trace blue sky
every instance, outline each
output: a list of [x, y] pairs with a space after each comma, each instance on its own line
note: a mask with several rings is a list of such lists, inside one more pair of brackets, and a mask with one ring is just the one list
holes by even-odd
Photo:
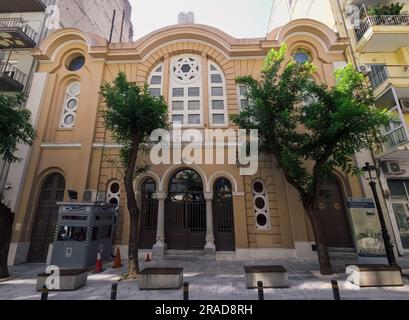
[[184, 12], [193, 11], [195, 14], [195, 22], [212, 26], [220, 29], [233, 36], [238, 38], [255, 37], [264, 37], [267, 31], [269, 18], [272, 4], [272, 0], [130, 0], [133, 8], [133, 19], [135, 40], [159, 28], [177, 23], [177, 16], [179, 12]]

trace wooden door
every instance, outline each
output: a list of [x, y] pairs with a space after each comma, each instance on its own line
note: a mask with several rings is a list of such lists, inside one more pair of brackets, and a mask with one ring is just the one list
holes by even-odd
[[345, 207], [344, 199], [340, 185], [335, 179], [323, 185], [321, 199], [319, 205], [319, 211], [320, 219], [324, 232], [327, 246], [337, 248], [349, 248], [354, 247], [347, 214]]

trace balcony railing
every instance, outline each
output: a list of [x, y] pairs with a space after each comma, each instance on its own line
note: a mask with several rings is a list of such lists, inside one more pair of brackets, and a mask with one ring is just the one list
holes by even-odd
[[376, 65], [370, 65], [372, 70], [368, 75], [368, 79], [373, 89], [375, 90], [387, 81], [391, 83], [404, 84], [409, 78], [409, 65], [380, 65], [382, 64]]
[[367, 16], [362, 23], [359, 28], [355, 29], [358, 41], [359, 41], [372, 26], [384, 25], [393, 26], [397, 26], [402, 25], [409, 26], [409, 15], [384, 15], [380, 16]]
[[0, 18], [0, 29], [10, 28], [18, 29], [20, 30], [31, 39], [34, 40], [36, 39], [37, 33], [34, 29], [30, 27], [30, 26], [24, 19], [20, 18]]
[[0, 73], [15, 81], [24, 86], [27, 78], [27, 75], [14, 66], [8, 63], [0, 63]]
[[371, 65], [372, 72], [368, 74], [368, 78], [374, 90], [380, 86], [382, 84], [388, 79], [388, 75], [387, 70], [385, 65]]

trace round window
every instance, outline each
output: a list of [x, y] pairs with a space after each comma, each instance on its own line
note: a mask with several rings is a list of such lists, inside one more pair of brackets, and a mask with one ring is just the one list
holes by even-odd
[[260, 182], [255, 182], [253, 187], [255, 192], [258, 193], [262, 193], [264, 189], [264, 188], [263, 184]]
[[70, 61], [67, 67], [69, 71], [77, 71], [81, 69], [84, 66], [85, 62], [85, 57], [81, 55], [74, 58]]
[[265, 200], [263, 198], [259, 197], [257, 198], [256, 198], [255, 202], [256, 208], [261, 210], [265, 208]]
[[76, 109], [76, 108], [78, 104], [77, 100], [76, 99], [73, 99], [69, 100], [67, 104], [67, 108], [71, 110]]
[[111, 193], [115, 194], [119, 192], [120, 188], [119, 184], [115, 182], [116, 183], [113, 183], [110, 187], [110, 189]]
[[111, 198], [109, 201], [109, 203], [114, 205], [118, 205], [118, 200], [115, 198]]
[[266, 226], [267, 222], [267, 217], [263, 214], [258, 214], [257, 217], [257, 224], [262, 227]]
[[67, 115], [64, 119], [64, 124], [68, 126], [72, 125], [73, 124], [75, 119], [74, 115], [71, 114]]
[[69, 89], [70, 94], [75, 96], [79, 95], [80, 91], [81, 88], [79, 83], [76, 83], [72, 85], [71, 86]]

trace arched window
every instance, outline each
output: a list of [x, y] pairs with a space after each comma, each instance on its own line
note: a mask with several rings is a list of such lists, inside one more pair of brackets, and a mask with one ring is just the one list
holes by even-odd
[[219, 66], [214, 63], [210, 61], [208, 66], [209, 80], [209, 110], [210, 122], [211, 126], [224, 126], [228, 125], [227, 105], [226, 92], [226, 83], [224, 75], [222, 71]]
[[297, 63], [302, 63], [311, 62], [312, 60], [312, 54], [307, 50], [303, 48], [298, 48], [292, 52], [292, 56]]
[[77, 111], [79, 103], [79, 96], [81, 91], [81, 87], [80, 82], [77, 81], [70, 84], [67, 89], [64, 100], [63, 110], [60, 123], [60, 128], [73, 128], [75, 124], [76, 116]]
[[155, 67], [149, 78], [149, 86], [151, 94], [152, 95], [156, 97], [163, 95], [162, 91], [163, 89], [163, 64], [161, 63]]
[[202, 65], [200, 59], [200, 57], [192, 55], [184, 55], [172, 58], [170, 64], [170, 96], [169, 100], [173, 124], [180, 124], [184, 126], [203, 126], [203, 106], [202, 99], [203, 95], [202, 88]]

